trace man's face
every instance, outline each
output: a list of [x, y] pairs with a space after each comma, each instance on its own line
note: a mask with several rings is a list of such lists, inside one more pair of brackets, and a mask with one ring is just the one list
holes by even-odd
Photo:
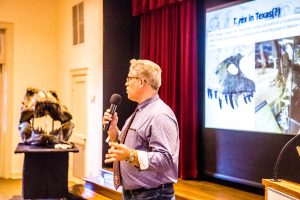
[[137, 102], [138, 96], [139, 96], [139, 92], [140, 86], [139, 88], [140, 80], [141, 80], [140, 77], [138, 77], [135, 71], [131, 70], [128, 74], [126, 80], [125, 87], [126, 85], [126, 91], [128, 98], [129, 99], [133, 101]]

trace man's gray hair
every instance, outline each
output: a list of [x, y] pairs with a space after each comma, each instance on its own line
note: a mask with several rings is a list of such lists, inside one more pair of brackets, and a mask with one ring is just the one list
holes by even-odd
[[134, 70], [139, 78], [143, 78], [154, 90], [158, 91], [161, 85], [161, 69], [159, 65], [149, 60], [139, 59], [133, 59], [131, 60], [130, 61], [130, 70]]

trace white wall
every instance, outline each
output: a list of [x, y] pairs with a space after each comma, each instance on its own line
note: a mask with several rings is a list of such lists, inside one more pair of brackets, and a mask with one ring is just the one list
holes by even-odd
[[56, 4], [51, 0], [42, 0], [44, 1], [32, 0], [27, 1], [19, 0], [0, 0], [0, 21], [5, 22], [11, 22], [13, 25], [13, 64], [7, 67], [12, 67], [12, 84], [7, 86], [13, 91], [12, 103], [12, 107], [9, 111], [12, 115], [12, 126], [5, 134], [11, 135], [11, 149], [5, 151], [11, 155], [11, 168], [9, 176], [20, 176], [23, 160], [22, 155], [16, 154], [15, 156], [14, 151], [20, 139], [18, 132], [18, 120], [20, 116], [20, 112], [21, 102], [27, 87], [35, 87], [57, 89], [57, 83], [56, 72], [57, 74], [56, 51], [57, 47], [56, 40]]
[[12, 107], [8, 112], [12, 113], [12, 127], [4, 134], [9, 135], [11, 143], [11, 148], [4, 151], [10, 154], [10, 166], [9, 173], [4, 176], [9, 177], [21, 177], [23, 158], [23, 154], [13, 154], [17, 145], [21, 140], [17, 129], [20, 112], [21, 102], [27, 87], [31, 87], [51, 89], [57, 91], [60, 99], [65, 105], [69, 105], [72, 100], [70, 97], [70, 69], [88, 67], [88, 98], [95, 96], [95, 102], [88, 104], [88, 118], [87, 131], [88, 129], [87, 154], [86, 175], [96, 174], [101, 166], [101, 129], [102, 97], [102, 27], [102, 14], [100, 14], [102, 7], [102, 0], [85, 0], [85, 43], [75, 47], [72, 46], [72, 14], [71, 16], [72, 6], [81, 1], [75, 0], [0, 0], [0, 22], [10, 22], [13, 26], [13, 44], [13, 61], [12, 65], [7, 67], [12, 67], [12, 83], [7, 87], [14, 92], [10, 96]]
[[[88, 93], [87, 98], [88, 103], [87, 146], [87, 151], [86, 176], [91, 176], [97, 174], [99, 169], [101, 166], [101, 160], [102, 138], [101, 123], [103, 98], [102, 97], [103, 92], [102, 89], [103, 80], [102, 75], [103, 60], [102, 55], [103, 44], [102, 39], [102, 0], [84, 0], [85, 26], [85, 43], [75, 46], [72, 45], [72, 14], [71, 16], [72, 6], [82, 1], [76, 0], [59, 0], [58, 19], [58, 64], [60, 72], [59, 88], [58, 89], [65, 104], [70, 105], [72, 100], [70, 91], [71, 75], [70, 70], [80, 68], [88, 68]], [[95, 102], [89, 101], [95, 96]]]

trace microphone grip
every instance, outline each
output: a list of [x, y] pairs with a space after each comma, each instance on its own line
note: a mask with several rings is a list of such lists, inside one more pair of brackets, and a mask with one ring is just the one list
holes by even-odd
[[[117, 108], [117, 105], [113, 104], [111, 104], [110, 109], [110, 114], [113, 116]], [[104, 124], [103, 131], [107, 132], [109, 129], [111, 122], [110, 120], [109, 123], [105, 125]]]

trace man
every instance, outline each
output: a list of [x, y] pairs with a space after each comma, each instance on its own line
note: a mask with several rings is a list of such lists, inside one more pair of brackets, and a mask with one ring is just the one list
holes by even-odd
[[[102, 122], [105, 125], [111, 122], [108, 132], [110, 141], [109, 144], [110, 148], [106, 156], [105, 162], [108, 163], [114, 162], [114, 170], [115, 170], [115, 164], [120, 163], [121, 184], [123, 188], [122, 199], [175, 199], [173, 184], [177, 182], [178, 174], [179, 138], [179, 132], [177, 120], [172, 110], [159, 98], [158, 91], [161, 84], [161, 70], [159, 66], [150, 60], [138, 60], [132, 59], [125, 85], [127, 94], [129, 99], [138, 103], [137, 110], [126, 122], [121, 132], [117, 127], [118, 117], [116, 112], [111, 117], [109, 108], [104, 114]], [[115, 181], [118, 180], [117, 173], [118, 172], [114, 171]], [[126, 135], [125, 141], [123, 141]]]

